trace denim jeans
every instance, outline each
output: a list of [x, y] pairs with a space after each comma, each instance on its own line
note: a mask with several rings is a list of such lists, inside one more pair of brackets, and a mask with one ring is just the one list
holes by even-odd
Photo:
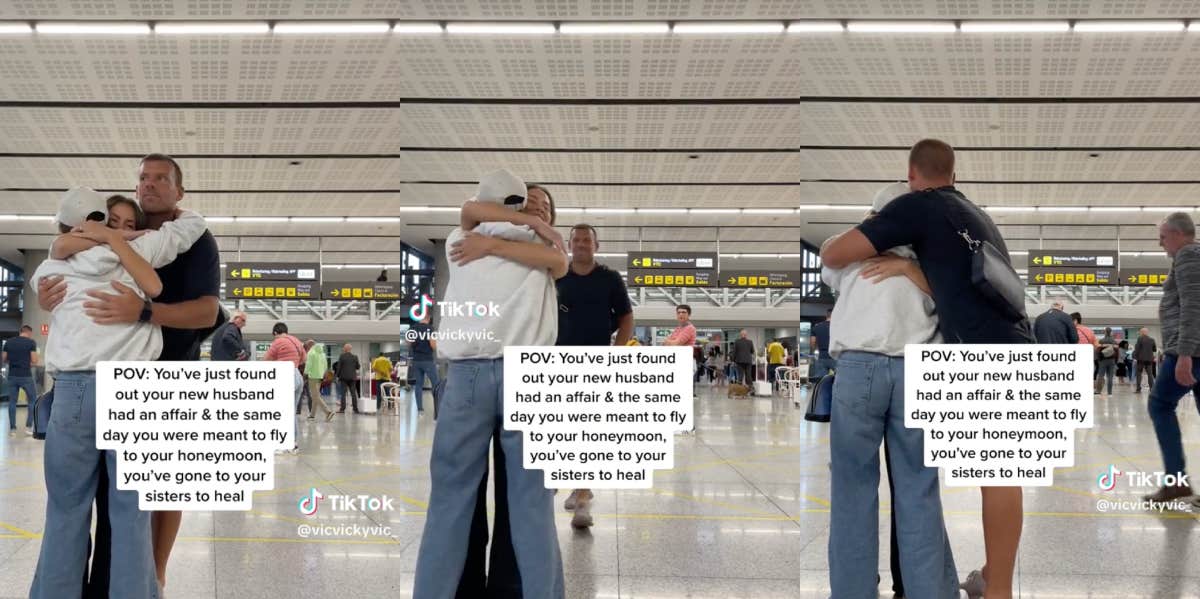
[[943, 520], [937, 469], [924, 466], [922, 429], [907, 429], [904, 424], [904, 358], [863, 352], [845, 352], [839, 357], [837, 377], [834, 384], [831, 426], [832, 492], [831, 527], [828, 551], [832, 596], [838, 599], [878, 598], [874, 573], [878, 563], [880, 447], [886, 433], [891, 471], [894, 476], [894, 505], [901, 569], [907, 596], [934, 599], [958, 598], [957, 574]]
[[1116, 368], [1116, 362], [1111, 360], [1099, 361], [1097, 380], [1097, 386], [1103, 388], [1103, 380], [1107, 379], [1107, 394], [1111, 395], [1113, 392], [1113, 385]]
[[112, 545], [121, 549], [121, 558], [110, 561], [109, 590], [112, 597], [144, 598], [157, 599], [158, 591], [150, 539], [150, 513], [138, 510], [138, 493], [131, 490], [118, 490], [115, 452], [96, 450], [96, 389], [94, 372], [63, 372], [56, 377], [55, 398], [44, 449], [44, 473], [48, 497], [42, 544], [29, 599], [57, 599], [80, 596], [87, 564], [93, 501], [96, 495], [100, 467], [106, 468], [108, 475], [108, 517], [111, 523]]
[[[503, 359], [476, 359], [451, 361], [439, 420], [435, 433], [430, 463], [431, 489], [425, 526], [418, 555], [413, 596], [423, 599], [451, 599], [455, 596], [467, 557], [469, 539], [481, 481], [487, 469], [488, 452], [494, 430], [503, 424]], [[524, 599], [563, 599], [565, 595], [562, 561], [554, 519], [553, 492], [545, 488], [543, 471], [523, 468], [523, 432], [502, 430], [500, 437], [506, 468], [509, 522]]]
[[33, 377], [27, 377], [9, 376], [9, 388], [8, 409], [10, 430], [15, 430], [16, 426], [16, 418], [18, 395], [18, 390], [24, 390], [27, 400], [26, 428], [32, 428], [33, 423], [32, 419], [33, 413], [33, 408], [36, 403], [38, 395], [35, 383]]
[[415, 361], [410, 364], [414, 374], [415, 379], [414, 394], [416, 405], [419, 411], [423, 411], [423, 393], [424, 381], [428, 377], [434, 397], [435, 404], [441, 399], [436, 396], [436, 390], [440, 381], [437, 370], [436, 362], [430, 360], [428, 361]]
[[837, 360], [823, 353], [815, 361], [811, 380], [815, 381], [837, 369], [838, 364]]
[[294, 377], [294, 391], [296, 414], [293, 418], [293, 446], [298, 447], [298, 440], [299, 420], [300, 408], [306, 386], [304, 378], [301, 374], [298, 369], [293, 371]]
[[[1148, 408], [1163, 458], [1165, 474], [1185, 474], [1185, 459], [1179, 423], [1176, 413], [1176, 409], [1181, 398], [1188, 392], [1188, 388], [1178, 383], [1175, 376], [1175, 370], [1178, 359], [1176, 355], [1168, 354], [1164, 356], [1161, 370], [1149, 394]], [[1193, 376], [1200, 380], [1200, 359], [1193, 358]], [[1197, 398], [1200, 398], [1200, 383], [1192, 389]], [[1200, 402], [1196, 405], [1200, 410]]]

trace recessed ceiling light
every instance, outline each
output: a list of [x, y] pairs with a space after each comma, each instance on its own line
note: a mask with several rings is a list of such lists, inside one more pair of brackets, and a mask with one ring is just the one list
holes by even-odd
[[847, 26], [847, 30], [854, 33], [954, 33], [958, 30], [953, 22], [918, 22], [898, 21], [894, 22], [884, 21], [852, 21]]
[[391, 30], [393, 34], [440, 34], [444, 32], [441, 25], [437, 23], [396, 22], [393, 26]]
[[392, 27], [386, 22], [283, 22], [275, 24], [273, 30], [275, 34], [354, 34], [387, 33]]
[[1103, 32], [1116, 33], [1131, 33], [1175, 32], [1184, 31], [1184, 23], [1180, 21], [1081, 21], [1075, 23], [1074, 31], [1081, 33]]
[[270, 32], [270, 24], [263, 22], [254, 23], [238, 22], [161, 22], [154, 25], [154, 33], [161, 35], [213, 35], [236, 34], [265, 34]]
[[784, 23], [776, 22], [732, 22], [720, 23], [689, 22], [685, 23], [676, 23], [673, 29], [674, 33], [683, 35], [692, 34], [775, 34], [784, 32]]
[[32, 33], [33, 29], [29, 24], [16, 22], [0, 22], [0, 34], [27, 34]]
[[1033, 21], [1027, 22], [1018, 21], [1014, 22], [994, 21], [968, 21], [962, 23], [960, 29], [964, 33], [1068, 33], [1070, 29], [1070, 23], [1066, 21], [1037, 22]]
[[665, 34], [670, 32], [670, 27], [667, 23], [649, 22], [605, 23], [581, 23], [562, 23], [559, 28], [560, 33], [568, 35], [577, 34], [611, 35], [622, 34]]
[[447, 32], [452, 34], [511, 35], [550, 35], [556, 32], [555, 26], [551, 23], [511, 23], [497, 22], [495, 23], [449, 23], [446, 27]]
[[148, 23], [97, 23], [75, 22], [55, 22], [53, 23], [37, 23], [35, 27], [38, 34], [114, 35], [147, 35], [152, 32]]

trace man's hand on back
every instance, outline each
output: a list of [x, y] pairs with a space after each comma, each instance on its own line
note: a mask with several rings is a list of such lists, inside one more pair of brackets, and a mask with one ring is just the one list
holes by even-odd
[[111, 284], [117, 293], [111, 294], [94, 289], [88, 291], [87, 295], [94, 299], [84, 303], [85, 314], [97, 324], [105, 325], [110, 324], [133, 323], [138, 322], [144, 303], [143, 299], [130, 288], [115, 281]]
[[38, 303], [42, 310], [48, 312], [52, 312], [63, 300], [67, 291], [67, 284], [61, 274], [56, 276], [44, 277], [39, 280], [37, 289], [38, 293]]

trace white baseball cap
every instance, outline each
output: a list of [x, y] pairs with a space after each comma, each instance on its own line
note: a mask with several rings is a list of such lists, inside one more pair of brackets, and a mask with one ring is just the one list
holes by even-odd
[[525, 182], [507, 169], [499, 169], [482, 176], [474, 199], [483, 202], [499, 203], [519, 211], [524, 205], [526, 199], [527, 191]]
[[878, 191], [873, 200], [872, 211], [879, 212], [889, 203], [893, 200], [912, 191], [907, 182], [897, 182], [888, 185]]
[[82, 225], [85, 221], [90, 220], [106, 223], [108, 219], [107, 200], [105, 196], [94, 190], [86, 187], [73, 187], [66, 192], [60, 202], [56, 218], [57, 222], [70, 227], [77, 227]]

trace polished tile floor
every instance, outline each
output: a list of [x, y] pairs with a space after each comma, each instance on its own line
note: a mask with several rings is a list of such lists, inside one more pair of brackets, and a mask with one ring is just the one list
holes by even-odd
[[[559, 511], [558, 528], [570, 598], [826, 598], [828, 594], [826, 547], [829, 533], [828, 427], [803, 421], [801, 410], [780, 399], [731, 400], [702, 386], [697, 402], [697, 434], [676, 437], [675, 470], [657, 472], [653, 490], [597, 491], [594, 529], [579, 534], [569, 527], [570, 514]], [[434, 422], [411, 411], [400, 416], [340, 416], [331, 423], [302, 423], [302, 454], [277, 458], [277, 490], [256, 495], [253, 511], [241, 513], [188, 512], [171, 563], [167, 595], [173, 599], [234, 599], [336, 596], [409, 597], [429, 489], [428, 462]], [[1136, 498], [1138, 492], [1121, 488], [1105, 495], [1096, 486], [1096, 476], [1111, 464], [1122, 470], [1156, 471], [1161, 467], [1143, 396], [1121, 386], [1114, 398], [1097, 401], [1096, 428], [1078, 433], [1076, 468], [1058, 470], [1054, 487], [1025, 490], [1026, 519], [1019, 565], [1018, 596], [1029, 598], [1200, 598], [1200, 522], [1189, 514], [1101, 513], [1095, 508], [1098, 498]], [[45, 505], [41, 468], [41, 443], [25, 436], [0, 436], [0, 599], [25, 597], [36, 564]], [[978, 490], [944, 489], [948, 528], [962, 575], [983, 562]], [[296, 502], [314, 486], [324, 493], [388, 495], [396, 499], [394, 511], [300, 514]], [[312, 523], [391, 527], [390, 536], [301, 539], [296, 527]], [[1180, 406], [1189, 457], [1200, 461], [1200, 421], [1190, 396]], [[880, 556], [881, 597], [891, 597], [886, 554]], [[887, 546], [886, 484], [881, 517], [881, 546]]]

